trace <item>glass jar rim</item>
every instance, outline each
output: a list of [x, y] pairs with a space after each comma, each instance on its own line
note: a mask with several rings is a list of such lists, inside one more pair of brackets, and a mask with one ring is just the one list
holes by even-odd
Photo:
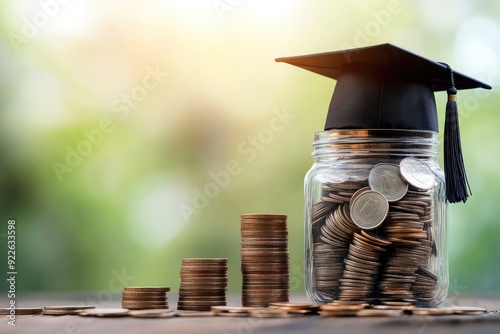
[[401, 137], [410, 135], [415, 137], [432, 139], [437, 136], [437, 132], [433, 131], [425, 130], [417, 130], [395, 129], [330, 129], [332, 130], [319, 131], [314, 133], [315, 141], [318, 139], [322, 139], [326, 137], [331, 139], [340, 138], [345, 138], [346, 136], [355, 137], [375, 137], [388, 138]]
[[434, 157], [438, 155], [438, 133], [434, 131], [430, 131], [395, 129], [334, 129], [314, 133], [314, 148], [313, 157], [318, 157], [342, 154], [370, 156], [375, 155], [395, 155], [429, 157]]

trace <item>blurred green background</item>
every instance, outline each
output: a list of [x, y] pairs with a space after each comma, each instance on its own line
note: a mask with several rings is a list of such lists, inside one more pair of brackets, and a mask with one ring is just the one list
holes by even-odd
[[[150, 1], [86, 0], [5, 0], [0, 3], [0, 249], [6, 255], [6, 220], [17, 220], [18, 291], [119, 291], [121, 282], [130, 285], [168, 284], [177, 291], [181, 257], [229, 257], [230, 290], [237, 291], [241, 285], [239, 262], [239, 214], [250, 212], [288, 213], [292, 288], [295, 293], [303, 293], [303, 177], [312, 164], [312, 133], [322, 130], [335, 81], [274, 61], [275, 57], [310, 53], [389, 42], [436, 60], [448, 62], [453, 68], [495, 86], [493, 91], [461, 91], [458, 95], [464, 153], [473, 194], [466, 204], [449, 206], [449, 245], [451, 293], [456, 295], [464, 291], [499, 290], [500, 180], [500, 111], [500, 94], [495, 84], [500, 80], [500, 3], [496, 1], [268, 1], [260, 0]], [[444, 112], [445, 93], [438, 93], [437, 102], [441, 120]], [[281, 132], [265, 130], [278, 114]], [[1, 254], [0, 272], [6, 273], [6, 256]], [[214, 187], [213, 176], [218, 175], [220, 185]], [[204, 200], [197, 192], [210, 195]]]

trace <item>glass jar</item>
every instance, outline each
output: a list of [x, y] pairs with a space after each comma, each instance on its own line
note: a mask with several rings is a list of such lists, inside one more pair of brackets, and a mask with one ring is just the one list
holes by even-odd
[[325, 303], [336, 300], [389, 301], [408, 301], [420, 306], [436, 306], [446, 297], [448, 288], [448, 277], [445, 185], [444, 174], [437, 163], [438, 149], [437, 133], [430, 131], [398, 130], [331, 130], [316, 133], [314, 139], [313, 165], [305, 177], [305, 240], [306, 262], [305, 284], [307, 293], [312, 302]]

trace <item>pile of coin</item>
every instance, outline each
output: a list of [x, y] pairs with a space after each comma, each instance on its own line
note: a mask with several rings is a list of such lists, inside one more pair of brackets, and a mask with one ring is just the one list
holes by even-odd
[[82, 311], [86, 310], [95, 309], [95, 306], [45, 306], [43, 309], [42, 313], [45, 315], [77, 315]]
[[433, 225], [435, 217], [433, 191], [435, 176], [430, 167], [420, 160], [412, 158], [404, 158], [399, 164], [379, 163], [368, 169], [368, 175], [359, 172], [351, 178], [337, 182], [326, 182], [322, 184], [321, 201], [312, 204], [310, 214], [312, 241], [312, 261], [314, 290], [322, 300], [340, 299], [346, 301], [380, 299], [431, 302], [437, 297], [437, 276], [431, 270], [431, 256], [437, 254]]
[[349, 251], [347, 256], [344, 260], [344, 269], [340, 283], [339, 299], [343, 300], [362, 299], [373, 297], [378, 272], [381, 265], [381, 258], [392, 243], [373, 234], [362, 230], [360, 234], [354, 233], [352, 242], [349, 247]]
[[241, 268], [243, 280], [242, 285], [242, 307], [265, 307], [274, 302], [288, 302], [290, 285], [288, 241], [287, 216], [274, 214], [241, 214]]
[[297, 317], [316, 314], [319, 309], [319, 304], [302, 303], [276, 302], [278, 303], [272, 303], [267, 307], [243, 307], [223, 306], [225, 307], [215, 306], [211, 308], [214, 315], [228, 317], [246, 317], [248, 316], [264, 318], [284, 318]]
[[167, 294], [166, 293], [170, 291], [170, 287], [166, 286], [130, 286], [123, 289], [122, 294], [122, 308], [125, 309], [139, 310], [146, 309], [169, 309]]
[[218, 316], [227, 317], [246, 317], [250, 315], [250, 311], [265, 309], [262, 307], [246, 307], [226, 306], [212, 306], [211, 311], [212, 311], [214, 315]]
[[6, 307], [8, 308], [0, 308], [0, 315], [7, 315], [5, 316], [14, 315], [38, 315], [42, 314], [42, 308], [17, 308], [13, 309]]
[[95, 308], [93, 309], [89, 309], [83, 310], [78, 313], [80, 316], [91, 317], [124, 317], [129, 316], [130, 311], [129, 309], [119, 308]]
[[177, 309], [189, 311], [210, 311], [212, 306], [222, 306], [226, 305], [226, 295], [228, 278], [227, 277], [227, 258], [184, 258], [182, 262], [180, 274], [181, 279]]

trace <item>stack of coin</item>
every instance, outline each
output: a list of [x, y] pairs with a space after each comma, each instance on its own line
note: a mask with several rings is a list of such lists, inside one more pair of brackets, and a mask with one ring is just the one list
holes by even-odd
[[124, 291], [122, 291], [122, 308], [125, 309], [141, 310], [142, 309], [169, 309], [168, 301], [166, 293], [170, 291], [170, 287], [166, 286], [131, 286], [129, 287], [124, 287]]
[[413, 291], [414, 291], [415, 299], [423, 301], [431, 301], [435, 299], [437, 295], [437, 290], [436, 288], [438, 279], [436, 275], [431, 272], [423, 267], [419, 267], [416, 272], [416, 277], [412, 287]]
[[344, 261], [345, 266], [340, 283], [340, 287], [339, 300], [356, 300], [369, 298], [374, 296], [374, 289], [379, 269], [381, 265], [380, 259], [392, 242], [381, 238], [372, 233], [362, 230], [360, 234], [355, 233], [347, 256]]
[[273, 302], [288, 302], [290, 285], [289, 284], [290, 275], [289, 268], [287, 215], [265, 214], [241, 214], [241, 267], [243, 279], [242, 288], [242, 305], [246, 307], [266, 307]]
[[[426, 278], [417, 274], [417, 269], [426, 267], [432, 252], [432, 246], [429, 237], [428, 226], [432, 221], [433, 209], [432, 198], [429, 191], [419, 191], [411, 187], [406, 195], [392, 206], [383, 228], [386, 238], [393, 242], [393, 247], [386, 260], [381, 274], [379, 286], [380, 292], [385, 297], [400, 299], [412, 299], [430, 301], [436, 290], [436, 281], [432, 282], [432, 287], [425, 283]], [[417, 293], [415, 284], [420, 276], [418, 283], [420, 287]]]
[[16, 316], [21, 315], [40, 315], [42, 312], [42, 308], [17, 308], [13, 309], [9, 308], [0, 308], [0, 315], [13, 315], [15, 314]]
[[86, 310], [95, 309], [95, 306], [45, 306], [42, 313], [45, 315], [58, 315], [56, 316], [65, 315], [77, 315], [82, 311]]
[[314, 286], [317, 292], [323, 294], [323, 296], [332, 298], [336, 295], [330, 295], [331, 291], [338, 291], [340, 284], [339, 280], [342, 276], [344, 265], [343, 261], [348, 252], [348, 248], [338, 248], [327, 243], [322, 243], [318, 242], [313, 244], [314, 270], [315, 279]]
[[212, 306], [222, 306], [226, 305], [226, 295], [228, 278], [227, 277], [227, 258], [183, 258], [180, 274], [181, 280], [179, 292], [179, 297], [177, 309], [189, 311], [210, 311]]

